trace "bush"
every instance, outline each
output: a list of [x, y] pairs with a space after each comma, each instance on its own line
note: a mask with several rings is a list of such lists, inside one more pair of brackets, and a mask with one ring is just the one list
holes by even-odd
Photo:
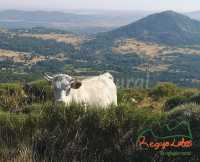
[[18, 147], [18, 146], [22, 144], [26, 144], [27, 147], [31, 147], [32, 142], [32, 138], [33, 138], [36, 131], [37, 125], [37, 119], [34, 117], [30, 115], [26, 115], [21, 113], [15, 114], [17, 113], [13, 113], [0, 111], [0, 144], [1, 142], [0, 149], [0, 161], [2, 156], [5, 156], [5, 154], [1, 154], [2, 152], [6, 153], [7, 152], [11, 152], [6, 156], [10, 157], [15, 155], [16, 153], [17, 155]]
[[46, 102], [44, 101], [52, 100], [53, 98], [53, 94], [50, 83], [49, 83], [45, 80], [39, 80], [32, 82], [25, 85], [24, 88], [25, 91], [28, 96], [28, 98], [29, 102]]
[[198, 95], [188, 96], [177, 96], [169, 98], [165, 103], [164, 108], [165, 112], [166, 111], [172, 110], [171, 109], [183, 104], [190, 103], [200, 104], [200, 94], [196, 94]]
[[164, 109], [166, 111], [168, 111], [177, 106], [188, 102], [189, 100], [187, 97], [183, 96], [174, 96], [176, 97], [172, 97], [165, 102]]
[[124, 89], [126, 90], [119, 89], [118, 92], [118, 103], [134, 103], [133, 100], [134, 99], [135, 99], [137, 103], [138, 102], [142, 101], [146, 96], [147, 98], [147, 90], [143, 90], [141, 88], [140, 90], [136, 89]]
[[176, 95], [179, 91], [179, 90], [175, 84], [171, 83], [161, 83], [157, 85], [150, 91], [150, 96], [151, 96], [156, 99], [162, 98], [163, 97], [167, 97]]
[[184, 88], [183, 91], [182, 95], [189, 98], [200, 93], [200, 91], [198, 89], [192, 88]]
[[21, 84], [19, 83], [3, 83], [5, 84], [0, 84], [0, 104], [5, 110], [10, 111], [21, 111], [25, 103], [26, 99], [26, 95]]
[[[55, 107], [50, 104], [45, 106], [42, 115], [41, 120], [39, 125], [40, 131], [36, 137], [34, 143], [34, 150], [35, 158], [44, 159], [50, 159], [50, 161], [72, 161], [75, 159], [78, 161], [94, 161], [101, 157], [99, 156], [105, 156], [108, 158], [113, 151], [108, 148], [114, 146], [115, 132], [115, 125], [111, 125], [108, 123], [105, 124], [102, 120], [104, 115], [105, 117], [104, 110], [100, 109], [100, 110], [93, 108], [85, 111], [84, 107], [77, 105], [72, 105], [68, 107], [65, 107], [61, 104], [55, 106]], [[109, 121], [108, 116], [104, 118], [104, 121]], [[108, 149], [108, 153], [105, 152], [105, 148]], [[104, 155], [108, 154], [110, 155]]]
[[195, 104], [200, 104], [200, 94], [196, 94], [198, 95], [192, 95], [194, 96], [190, 97], [190, 102], [197, 103]]
[[[200, 133], [199, 135], [200, 129], [200, 105], [193, 103], [189, 103], [181, 105], [180, 105], [176, 107], [170, 111], [168, 113], [168, 122], [170, 122], [174, 121], [177, 123], [179, 123], [183, 121], [187, 121], [189, 124], [191, 131], [193, 139], [192, 140], [192, 158], [191, 156], [190, 160], [188, 158], [188, 162], [189, 161], [193, 161], [191, 159], [194, 159], [194, 161], [198, 161], [200, 156], [199, 152], [200, 140]], [[182, 162], [184, 160], [183, 158]]]
[[34, 140], [33, 153], [35, 157], [41, 160], [47, 159], [50, 161], [72, 161], [76, 158], [76, 161], [114, 161], [116, 162], [127, 161], [128, 156], [134, 154], [135, 143], [133, 142], [137, 137], [138, 133], [147, 126], [158, 124], [157, 123], [162, 120], [162, 116], [158, 113], [152, 113], [150, 108], [139, 109], [135, 107], [131, 107], [127, 104], [120, 105], [117, 107], [113, 107], [105, 109], [91, 108], [86, 109], [78, 105], [72, 105], [69, 107], [65, 107], [62, 105], [54, 105], [49, 104], [44, 107], [39, 125], [38, 133]]

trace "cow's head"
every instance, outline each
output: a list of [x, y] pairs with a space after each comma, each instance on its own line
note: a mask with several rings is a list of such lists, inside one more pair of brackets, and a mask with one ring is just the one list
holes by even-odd
[[54, 89], [54, 95], [56, 100], [62, 100], [63, 95], [67, 96], [68, 95], [69, 95], [71, 88], [76, 89], [80, 88], [82, 84], [81, 81], [79, 81], [76, 79], [66, 74], [57, 74], [52, 76], [45, 74], [44, 73], [44, 77], [47, 81], [51, 82]]

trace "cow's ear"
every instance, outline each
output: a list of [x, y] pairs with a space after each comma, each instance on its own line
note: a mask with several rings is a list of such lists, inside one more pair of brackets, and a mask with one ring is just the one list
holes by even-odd
[[77, 81], [77, 80], [73, 82], [72, 81], [71, 88], [76, 89], [80, 88], [82, 84], [81, 81]]

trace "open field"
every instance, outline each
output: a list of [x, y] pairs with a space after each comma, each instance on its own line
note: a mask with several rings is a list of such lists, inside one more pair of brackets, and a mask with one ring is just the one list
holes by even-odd
[[160, 55], [165, 55], [175, 53], [187, 54], [189, 55], [191, 54], [196, 55], [200, 55], [200, 53], [199, 46], [195, 46], [195, 48], [187, 47], [174, 47], [158, 44], [154, 43], [142, 42], [135, 39], [126, 39], [124, 40], [119, 40], [115, 42], [115, 46], [117, 46], [112, 48], [112, 49], [114, 53], [126, 54], [135, 53], [148, 56], [152, 58], [156, 57]]
[[36, 64], [38, 62], [46, 60], [47, 59], [43, 56], [32, 56], [28, 53], [21, 52], [17, 52], [9, 50], [6, 50], [0, 49], [0, 60], [4, 61], [5, 59], [6, 61], [9, 60], [17, 63], [32, 64]]

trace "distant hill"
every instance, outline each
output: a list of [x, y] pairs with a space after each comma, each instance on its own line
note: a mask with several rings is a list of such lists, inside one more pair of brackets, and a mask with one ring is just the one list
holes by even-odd
[[121, 26], [128, 24], [137, 20], [149, 14], [149, 12], [136, 11], [126, 12], [111, 12], [113, 11], [107, 12], [103, 11], [93, 12], [84, 13], [76, 11], [61, 12], [55, 11], [32, 11], [10, 10], [6, 10], [4, 11], [0, 11], [0, 27], [13, 28], [29, 28], [36, 27], [40, 26], [49, 28], [64, 29], [70, 31], [83, 33], [87, 33], [91, 34], [104, 31], [108, 31]]
[[107, 40], [112, 40], [122, 38], [134, 38], [141, 41], [149, 42], [153, 42], [161, 44], [174, 45], [183, 45], [200, 44], [200, 22], [196, 20], [194, 20], [184, 15], [171, 11], [160, 12], [162, 13], [153, 14], [137, 21], [128, 25], [121, 27], [110, 32], [104, 33], [103, 35], [99, 36], [102, 40], [105, 36]]
[[200, 20], [200, 11], [195, 11], [186, 13], [184, 14], [186, 15], [193, 19]]
[[[94, 22], [98, 19], [100, 19], [96, 16], [90, 15], [83, 15], [79, 14], [50, 11], [31, 11], [11, 10], [6, 10], [4, 11], [0, 11], [0, 27], [11, 28], [9, 29], [18, 28], [26, 28], [39, 27], [39, 26], [43, 27], [60, 29], [77, 31], [80, 26], [83, 26], [84, 30], [89, 27], [87, 24]], [[91, 29], [91, 32], [93, 30], [97, 30], [95, 27], [95, 29]], [[90, 27], [91, 28], [91, 24]]]
[[67, 22], [74, 21], [72, 22], [81, 21], [85, 21], [95, 17], [86, 15], [82, 15], [70, 13], [66, 13], [53, 11], [47, 12], [49, 11], [30, 11], [12, 10], [6, 10], [0, 12], [0, 20], [9, 21], [24, 21], [41, 22]]
[[196, 75], [200, 72], [199, 68], [200, 54], [200, 22], [178, 13], [171, 11], [163, 12], [151, 15], [130, 24], [111, 31], [98, 34], [95, 38], [82, 44], [79, 53], [79, 59], [94, 60], [92, 64], [100, 69], [108, 68], [128, 76], [134, 76], [134, 77], [143, 73], [148, 69], [151, 73], [151, 77], [153, 80], [166, 81], [166, 78], [177, 83], [184, 84], [192, 84], [198, 82], [200, 78]]

